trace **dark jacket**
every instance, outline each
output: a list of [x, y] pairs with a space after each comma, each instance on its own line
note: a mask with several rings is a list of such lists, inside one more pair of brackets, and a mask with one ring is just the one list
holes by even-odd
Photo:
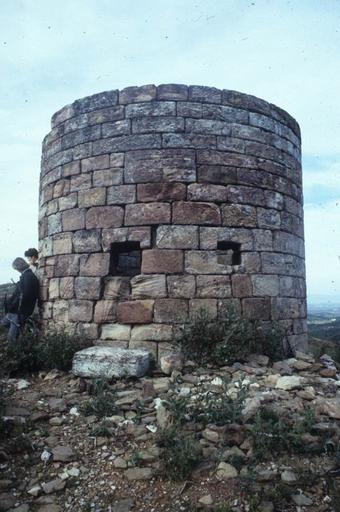
[[6, 312], [15, 313], [19, 314], [20, 319], [24, 321], [32, 314], [39, 296], [39, 281], [32, 271], [28, 267], [21, 275], [19, 282], [17, 283], [14, 291], [10, 298], [6, 299], [5, 306]]

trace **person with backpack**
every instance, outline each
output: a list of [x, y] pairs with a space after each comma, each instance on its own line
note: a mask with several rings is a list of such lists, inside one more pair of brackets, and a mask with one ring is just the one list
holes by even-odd
[[12, 263], [13, 268], [18, 271], [21, 275], [19, 280], [15, 287], [14, 291], [8, 300], [6, 296], [4, 304], [5, 316], [1, 321], [1, 325], [8, 329], [8, 333], [7, 338], [9, 343], [14, 343], [18, 337], [20, 330], [25, 324], [26, 321], [32, 314], [39, 296], [39, 282], [37, 278], [23, 258], [18, 257]]

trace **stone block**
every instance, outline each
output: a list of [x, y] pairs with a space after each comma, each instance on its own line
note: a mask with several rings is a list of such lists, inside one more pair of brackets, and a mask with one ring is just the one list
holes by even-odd
[[166, 297], [167, 293], [166, 286], [166, 276], [161, 274], [154, 274], [152, 275], [140, 275], [136, 276], [131, 279], [131, 295], [133, 299], [150, 298], [157, 298]]
[[49, 185], [61, 179], [62, 175], [62, 168], [61, 166], [55, 168], [51, 171], [46, 174], [41, 181], [41, 188], [44, 189]]
[[171, 215], [171, 206], [166, 203], [146, 203], [140, 204], [130, 204], [126, 206], [125, 211], [125, 226], [137, 225], [141, 225], [166, 224], [170, 223]]
[[183, 251], [177, 250], [155, 249], [151, 249], [147, 250], [144, 250], [142, 254], [142, 273], [149, 273], [153, 274], [158, 273], [177, 273], [183, 271]]
[[206, 119], [213, 119], [227, 122], [232, 124], [231, 128], [234, 129], [235, 126], [240, 126], [233, 123], [238, 123], [248, 124], [248, 112], [243, 110], [234, 108], [227, 106], [221, 105], [207, 104], [203, 104], [202, 116]]
[[187, 251], [185, 254], [185, 272], [192, 274], [230, 274], [232, 270], [232, 267], [219, 262], [219, 256], [217, 251], [196, 251]]
[[97, 377], [110, 379], [114, 378], [141, 377], [148, 373], [151, 363], [150, 353], [145, 350], [132, 350], [109, 347], [103, 347], [95, 346], [83, 350], [76, 353], [73, 360], [72, 369], [72, 374], [82, 377], [92, 378]]
[[198, 226], [178, 226], [170, 225], [168, 226], [161, 226], [157, 228], [156, 246], [161, 249], [198, 249]]
[[271, 251], [273, 248], [273, 235], [271, 230], [256, 229], [252, 230], [252, 231], [254, 243], [254, 250], [259, 251]]
[[173, 183], [159, 183], [137, 184], [137, 198], [139, 202], [169, 201], [172, 201], [185, 199], [186, 195], [186, 187], [184, 183]]
[[235, 226], [238, 227], [257, 227], [257, 221], [256, 208], [252, 206], [247, 205], [235, 204], [230, 205], [222, 206], [222, 224], [231, 227]]
[[230, 184], [237, 183], [237, 167], [228, 166], [230, 167], [219, 165], [199, 165], [197, 170], [198, 182], [201, 183], [219, 184], [224, 185]]
[[119, 120], [114, 122], [108, 123], [104, 123], [102, 126], [102, 136], [103, 138], [119, 136], [120, 135], [127, 135], [131, 133], [131, 121], [128, 119], [122, 119], [124, 120]]
[[54, 269], [54, 275], [57, 277], [78, 276], [79, 272], [79, 255], [71, 254], [66, 254], [64, 255], [59, 255], [56, 257], [56, 261]]
[[218, 89], [213, 87], [201, 86], [189, 86], [189, 101], [196, 101], [208, 103], [221, 103], [222, 97], [222, 91]]
[[74, 287], [76, 299], [99, 299], [101, 292], [101, 279], [97, 277], [76, 277]]
[[148, 323], [152, 322], [154, 302], [153, 300], [137, 300], [124, 302], [119, 303], [117, 309], [117, 318], [118, 322], [123, 323], [133, 324], [144, 323]]
[[148, 149], [161, 148], [162, 145], [161, 140], [161, 134], [134, 134], [132, 135], [124, 135], [111, 138], [104, 139], [93, 142], [93, 155], [99, 155], [104, 153], [113, 152], [118, 152], [131, 151], [143, 149]]
[[113, 276], [111, 277], [106, 277], [104, 281], [104, 293], [103, 295], [105, 299], [118, 300], [127, 299], [130, 294], [130, 278], [121, 276]]
[[306, 305], [305, 301], [300, 299], [294, 298], [283, 298], [279, 297], [273, 300], [273, 305], [272, 309], [273, 313], [273, 320], [291, 319], [306, 318]]
[[296, 277], [283, 276], [279, 278], [279, 292], [280, 296], [286, 297], [305, 298], [306, 296], [306, 287], [304, 279]]
[[81, 190], [90, 189], [92, 185], [91, 180], [91, 174], [80, 174], [82, 175], [78, 175], [71, 178], [70, 187], [70, 191], [72, 192]]
[[281, 193], [269, 190], [265, 190], [263, 191], [264, 195], [264, 198], [265, 202], [264, 203], [266, 207], [274, 209], [281, 210], [284, 208], [284, 204], [285, 200], [283, 195]]
[[85, 210], [77, 208], [67, 210], [62, 213], [62, 223], [64, 231], [71, 231], [80, 230], [85, 228]]
[[43, 239], [40, 242], [39, 249], [39, 253], [40, 253], [39, 257], [41, 258], [51, 256], [53, 255], [53, 242], [51, 237]]
[[274, 240], [273, 245], [274, 251], [286, 253], [294, 254], [304, 259], [305, 254], [304, 247], [304, 240], [292, 234], [280, 231], [274, 233]]
[[261, 255], [262, 266], [262, 270], [264, 273], [273, 274], [301, 277], [305, 277], [305, 265], [304, 260], [298, 257], [293, 255], [280, 253], [271, 252], [263, 252]]
[[116, 302], [109, 300], [100, 300], [95, 304], [94, 315], [94, 322], [98, 324], [108, 322], [112, 322], [116, 320], [116, 316], [117, 306]]
[[75, 175], [80, 174], [80, 161], [77, 160], [66, 164], [62, 166], [62, 176], [65, 178]]
[[195, 277], [190, 275], [176, 275], [174, 276], [168, 276], [167, 279], [168, 293], [170, 298], [193, 298], [195, 294], [196, 287], [195, 282]]
[[47, 234], [50, 236], [54, 234], [59, 233], [63, 230], [62, 226], [62, 222], [61, 213], [55, 213], [57, 214], [50, 215], [47, 219]]
[[48, 218], [44, 217], [45, 218], [41, 218], [38, 222], [38, 228], [39, 238], [44, 238], [48, 236]]
[[186, 300], [180, 299], [168, 299], [156, 299], [155, 303], [154, 312], [154, 321], [157, 323], [166, 323], [170, 324], [175, 323], [182, 323], [186, 321], [188, 316], [188, 304]]
[[227, 298], [225, 299], [219, 299], [217, 303], [218, 313], [218, 317], [221, 321], [222, 320], [226, 317], [227, 312], [231, 310], [237, 312], [235, 313], [241, 314], [241, 303], [240, 299], [236, 298]]
[[88, 143], [81, 144], [74, 147], [73, 146], [72, 153], [72, 159], [75, 160], [80, 160], [84, 158], [86, 158], [92, 155], [92, 142], [88, 142]]
[[298, 217], [287, 212], [283, 211], [282, 213], [281, 211], [281, 226], [283, 230], [288, 231], [302, 238], [304, 237], [304, 232], [303, 223], [302, 219]]
[[225, 152], [217, 151], [213, 149], [209, 150], [197, 150], [197, 162], [198, 164], [218, 166], [237, 167], [243, 167], [251, 169], [257, 169], [257, 159], [254, 157], [244, 155], [236, 154], [238, 153], [223, 151]]
[[189, 201], [200, 201], [225, 202], [227, 201], [227, 188], [222, 185], [217, 185], [201, 183], [193, 183], [188, 186], [187, 192]]
[[89, 209], [86, 214], [86, 229], [97, 228], [104, 228], [119, 227], [122, 225], [123, 221], [124, 210], [120, 207], [116, 206], [97, 206]]
[[132, 133], [138, 133], [171, 132], [184, 132], [184, 119], [179, 117], [167, 116], [169, 117], [143, 117], [132, 120]]
[[179, 181], [188, 182], [192, 182], [196, 180], [195, 154], [194, 150], [179, 148], [181, 149], [171, 149], [135, 151], [127, 153], [125, 163], [125, 183], [136, 183], [173, 182]]
[[117, 104], [118, 100], [118, 90], [111, 90], [91, 95], [75, 101], [72, 105], [76, 114], [90, 112], [101, 109], [113, 106]]
[[171, 325], [164, 324], [152, 324], [148, 325], [137, 325], [132, 328], [131, 336], [131, 340], [138, 340], [161, 341], [171, 341], [173, 336], [173, 330]]
[[197, 102], [193, 102], [179, 101], [177, 104], [177, 115], [180, 116], [188, 117], [193, 118], [201, 118], [203, 113], [203, 108], [202, 103]]
[[253, 187], [239, 186], [228, 186], [228, 201], [231, 203], [245, 204], [252, 205], [256, 205], [263, 206], [265, 201], [264, 198], [264, 193], [263, 191]]
[[113, 186], [108, 188], [107, 195], [107, 205], [116, 204], [123, 204], [134, 203], [136, 200], [136, 185], [121, 185], [119, 186]]
[[[70, 319], [71, 321], [70, 315], [70, 311], [69, 302], [64, 300], [55, 300], [53, 303], [53, 321], [57, 322], [61, 322], [66, 324]], [[46, 303], [46, 308], [44, 314], [44, 319], [46, 313], [48, 318], [52, 317], [48, 311], [50, 303]]]
[[116, 168], [123, 167], [124, 165], [125, 157], [125, 153], [119, 153], [115, 152], [117, 153], [111, 153], [110, 156], [110, 167]]
[[68, 254], [72, 252], [72, 234], [70, 233], [60, 233], [62, 234], [57, 234], [52, 237], [53, 243], [53, 253], [54, 255], [63, 254]]
[[176, 116], [176, 103], [172, 101], [163, 101], [159, 102], [154, 100], [153, 102], [143, 103], [128, 105], [126, 108], [126, 118], [134, 118], [155, 117], [166, 116], [167, 118], [172, 116]]
[[167, 148], [183, 148], [206, 149], [216, 149], [216, 135], [205, 135], [193, 133], [178, 134], [176, 133], [167, 133], [162, 135], [162, 147]]
[[48, 216], [57, 212], [58, 210], [58, 201], [57, 199], [53, 199], [53, 200], [47, 202], [45, 206], [46, 211], [46, 215]]
[[235, 274], [231, 276], [232, 289], [232, 293], [233, 297], [241, 298], [246, 297], [251, 297], [252, 295], [252, 284], [249, 275], [243, 274]]
[[60, 298], [65, 299], [69, 299], [74, 297], [74, 278], [72, 277], [62, 277], [59, 282]]
[[264, 298], [248, 298], [242, 299], [242, 311], [244, 318], [251, 320], [269, 320], [271, 316], [271, 299], [268, 297]]
[[273, 209], [269, 209], [259, 208], [257, 210], [258, 225], [260, 228], [279, 229], [280, 229], [281, 225], [281, 216], [279, 211]]
[[200, 235], [200, 248], [205, 249], [216, 250], [218, 242], [235, 242], [241, 244], [241, 251], [247, 251], [253, 249], [253, 230], [242, 228], [213, 227], [212, 227], [199, 227]]
[[230, 276], [206, 275], [199, 275], [196, 279], [196, 296], [199, 298], [225, 298], [231, 296]]
[[231, 129], [230, 123], [224, 121], [212, 119], [192, 119], [188, 118], [190, 119], [186, 119], [186, 132], [189, 133], [211, 134], [218, 135], [230, 135]]
[[81, 208], [89, 208], [95, 206], [102, 206], [106, 204], [106, 187], [94, 187], [88, 190], [82, 190], [78, 192], [78, 206]]
[[274, 275], [252, 275], [251, 278], [253, 290], [253, 296], [271, 296], [276, 297], [279, 293], [279, 280], [278, 276]]
[[206, 313], [210, 321], [211, 320], [215, 320], [217, 317], [217, 299], [208, 298], [202, 299], [191, 299], [189, 302], [189, 316], [192, 320], [196, 317], [202, 312]]
[[151, 228], [147, 226], [145, 227], [128, 227], [113, 229], [102, 229], [102, 245], [104, 251], [108, 251], [113, 243], [119, 242], [134, 241], [140, 242], [141, 249], [150, 247], [151, 243]]
[[223, 151], [235, 152], [236, 153], [244, 154], [245, 152], [246, 143], [238, 138], [234, 138], [229, 136], [217, 136], [217, 149]]
[[61, 179], [56, 183], [55, 184], [53, 188], [53, 196], [54, 198], [58, 198], [64, 196], [66, 196], [70, 191], [70, 180]]
[[81, 144], [99, 139], [101, 135], [101, 131], [100, 126], [87, 126], [87, 127], [77, 130], [73, 132], [69, 133], [62, 137], [61, 142], [61, 146], [64, 151], [75, 146]]
[[93, 187], [108, 187], [114, 185], [119, 185], [123, 183], [123, 169], [119, 168], [108, 168], [110, 169], [99, 170], [93, 172]]
[[82, 253], [97, 252], [101, 250], [101, 233], [100, 229], [90, 229], [77, 231], [73, 234], [73, 244], [74, 252], [78, 253]]
[[59, 278], [51, 278], [49, 282], [48, 296], [50, 300], [59, 298]]
[[261, 264], [261, 259], [259, 253], [255, 252], [244, 252], [241, 257], [242, 267], [246, 273], [256, 273], [261, 272], [262, 265]]
[[288, 336], [287, 339], [289, 346], [292, 350], [298, 350], [304, 353], [308, 353], [308, 338], [307, 333], [303, 334]]
[[59, 201], [59, 210], [62, 211], [64, 210], [76, 208], [76, 207], [78, 203], [78, 197], [77, 193], [72, 193], [62, 197], [60, 197], [58, 201]]
[[[147, 352], [150, 356], [152, 360], [152, 364], [154, 365], [157, 360], [158, 347], [158, 343], [150, 341], [132, 340], [130, 340], [129, 345], [129, 350], [142, 350], [147, 351]], [[148, 474], [147, 478], [151, 477]]]
[[93, 323], [78, 323], [76, 329], [76, 334], [82, 338], [82, 339], [89, 340], [93, 341], [98, 339], [98, 325]]
[[119, 92], [119, 103], [125, 105], [130, 104], [128, 103], [145, 102], [155, 100], [157, 91], [155, 85], [145, 85], [143, 86], [136, 86], [128, 87], [120, 91]]
[[181, 201], [173, 203], [173, 223], [178, 224], [190, 224], [213, 225], [217, 225], [221, 224], [221, 217], [219, 207], [212, 203], [190, 202]]
[[188, 88], [186, 85], [178, 84], [162, 84], [157, 87], [157, 100], [174, 100], [178, 101], [183, 100], [185, 101], [188, 97]]
[[82, 160], [81, 163], [81, 168], [83, 173], [101, 169], [106, 169], [110, 167], [110, 163], [109, 156], [107, 153], [106, 155], [102, 155], [94, 157], [90, 157]]
[[88, 300], [76, 300], [75, 299], [68, 301], [69, 317], [69, 321], [80, 322], [90, 322], [93, 317], [93, 302]]
[[81, 256], [80, 263], [80, 275], [85, 276], [92, 277], [107, 276], [109, 272], [110, 258], [110, 253], [92, 253], [94, 254], [85, 255]]
[[130, 341], [131, 327], [132, 326], [115, 323], [113, 324], [106, 324], [102, 326], [101, 333], [101, 339], [106, 340], [115, 340]]

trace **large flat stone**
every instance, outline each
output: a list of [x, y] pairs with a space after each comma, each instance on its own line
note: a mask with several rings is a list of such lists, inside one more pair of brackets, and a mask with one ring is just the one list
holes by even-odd
[[101, 346], [95, 346], [87, 348], [76, 353], [73, 359], [72, 372], [76, 375], [82, 377], [103, 377], [107, 378], [118, 377], [141, 377], [145, 375], [149, 369], [151, 359], [148, 351], [137, 349], [133, 350]]

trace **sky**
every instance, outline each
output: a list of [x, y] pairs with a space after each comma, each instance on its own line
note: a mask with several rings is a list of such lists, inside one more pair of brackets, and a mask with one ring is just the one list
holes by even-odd
[[99, 92], [134, 85], [172, 83], [203, 85], [236, 90], [258, 96], [287, 110], [300, 124], [302, 135], [307, 280], [308, 300], [322, 296], [340, 303], [340, 12], [340, 0], [156, 0], [24, 0], [2, 0], [0, 16], [0, 191], [0, 284], [19, 277], [10, 269], [13, 258], [22, 255], [28, 247], [37, 246], [38, 189], [42, 138], [50, 131], [50, 118], [55, 111], [79, 98]]

